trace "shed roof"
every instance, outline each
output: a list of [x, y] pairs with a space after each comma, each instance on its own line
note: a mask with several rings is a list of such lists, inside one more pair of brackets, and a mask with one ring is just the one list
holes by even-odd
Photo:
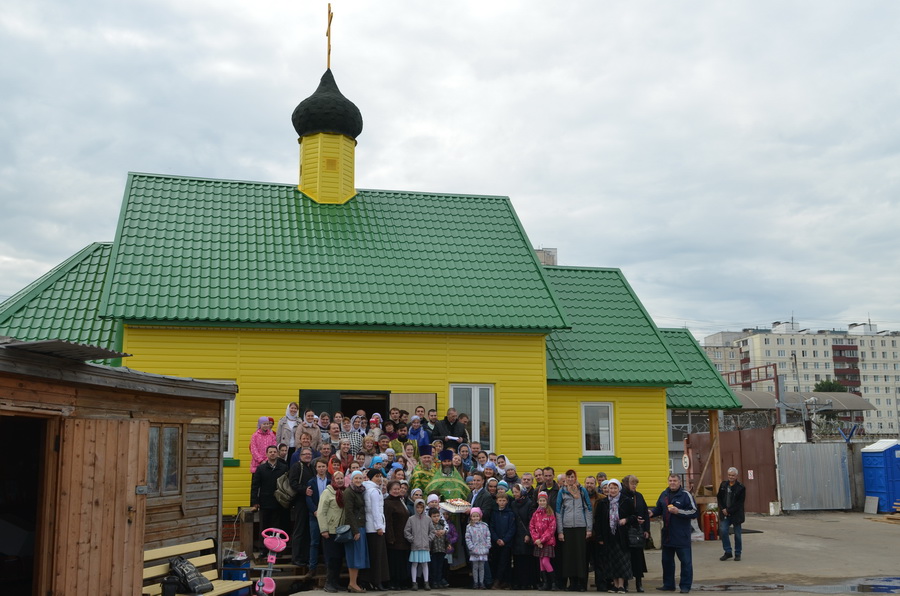
[[319, 205], [300, 192], [295, 185], [193, 178], [131, 173], [129, 177], [100, 311], [102, 316], [129, 321], [165, 321], [191, 323], [308, 326], [544, 332], [566, 327], [566, 321], [507, 197], [362, 190], [346, 205]]
[[545, 270], [556, 295], [566, 312], [572, 328], [553, 331], [547, 338], [547, 358], [548, 382], [573, 384], [669, 386], [690, 382], [677, 359], [619, 269], [547, 266]]
[[[46, 382], [69, 383], [127, 390], [170, 397], [195, 398], [218, 400], [232, 400], [239, 389], [233, 381], [212, 381], [147, 373], [122, 367], [114, 367], [84, 362], [73, 351], [63, 357], [58, 354], [49, 354], [27, 349], [31, 342], [10, 342], [0, 344], [0, 375], [21, 376], [39, 379]], [[83, 346], [85, 359], [98, 356], [90, 351], [91, 346]], [[34, 396], [29, 394], [26, 400], [30, 401]], [[70, 412], [71, 405], [63, 409]], [[16, 397], [11, 395], [10, 400], [14, 402]], [[41, 344], [53, 344], [52, 340]], [[94, 350], [102, 350], [94, 346]]]
[[740, 408], [742, 405], [688, 329], [664, 328], [660, 330], [666, 342], [673, 350], [691, 382], [690, 385], [671, 387], [667, 389], [667, 407], [671, 409], [729, 409]]

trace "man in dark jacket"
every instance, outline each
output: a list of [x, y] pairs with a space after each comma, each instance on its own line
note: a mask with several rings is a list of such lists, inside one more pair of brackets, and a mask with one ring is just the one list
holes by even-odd
[[331, 477], [327, 474], [328, 464], [326, 458], [318, 458], [312, 463], [315, 474], [308, 482], [305, 491], [309, 523], [310, 546], [309, 551], [309, 570], [306, 575], [312, 578], [318, 564], [321, 541], [321, 534], [317, 516], [317, 510], [321, 495], [331, 482]]
[[288, 473], [291, 488], [296, 492], [292, 503], [291, 514], [294, 523], [291, 538], [292, 563], [296, 566], [308, 565], [310, 540], [309, 527], [309, 510], [307, 504], [306, 492], [308, 483], [315, 475], [312, 465], [312, 447], [301, 447], [299, 460], [291, 466]]
[[484, 485], [485, 481], [483, 472], [477, 470], [472, 473], [473, 479], [473, 489], [468, 499], [472, 506], [482, 509], [482, 521], [489, 524], [491, 515], [496, 506], [494, 498], [490, 494]]
[[717, 499], [719, 511], [719, 530], [725, 553], [720, 558], [721, 562], [732, 558], [732, 549], [729, 534], [729, 527], [734, 528], [734, 561], [741, 561], [742, 545], [742, 524], [745, 518], [744, 508], [745, 494], [745, 487], [738, 481], [739, 471], [734, 466], [727, 470], [727, 480], [722, 482], [717, 493]]
[[679, 585], [681, 593], [689, 593], [692, 585], [693, 572], [692, 567], [691, 536], [692, 532], [691, 519], [698, 517], [698, 511], [692, 495], [682, 488], [680, 477], [671, 473], [668, 478], [668, 488], [662, 492], [655, 506], [650, 511], [650, 517], [661, 516], [663, 520], [661, 561], [663, 573], [663, 586], [657, 589], [664, 591], [675, 591], [675, 557], [677, 556], [681, 564], [681, 572]]
[[431, 434], [432, 441], [437, 440], [441, 440], [445, 449], [453, 449], [454, 452], [458, 452], [459, 445], [467, 433], [464, 426], [458, 419], [458, 414], [456, 409], [451, 407], [447, 411], [447, 416], [436, 424], [434, 430]]
[[278, 502], [275, 496], [278, 478], [289, 471], [287, 464], [279, 458], [278, 448], [273, 445], [267, 448], [267, 461], [258, 466], [252, 477], [250, 503], [252, 507], [260, 512], [260, 528], [265, 529], [274, 527], [284, 530], [288, 528], [286, 511]]

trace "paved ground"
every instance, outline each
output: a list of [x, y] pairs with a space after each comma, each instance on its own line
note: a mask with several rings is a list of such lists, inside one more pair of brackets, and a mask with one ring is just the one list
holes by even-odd
[[[750, 515], [744, 525], [745, 529], [759, 532], [744, 534], [742, 562], [718, 561], [723, 552], [720, 542], [697, 542], [693, 544], [694, 592], [712, 592], [773, 593], [781, 595], [795, 595], [815, 593], [890, 592], [900, 594], [900, 525], [871, 521], [872, 516], [860, 513], [826, 512], [822, 513], [796, 513], [773, 517]], [[648, 593], [662, 594], [654, 589], [661, 584], [660, 551], [647, 551], [648, 574], [643, 581]], [[859, 579], [893, 577], [893, 590], [878, 589], [871, 586], [859, 588]], [[472, 596], [473, 590], [453, 590], [429, 591], [431, 596]]]
[[[715, 590], [717, 586], [734, 585], [729, 591], [752, 585], [822, 586], [820, 593], [852, 591], [848, 589], [827, 589], [828, 585], [836, 586], [858, 578], [900, 576], [900, 525], [871, 521], [868, 514], [856, 513], [830, 512], [826, 513], [797, 513], [778, 516], [749, 516], [743, 528], [762, 532], [745, 534], [743, 540], [744, 550], [741, 562], [717, 560], [723, 552], [719, 542], [693, 543], [695, 590]], [[661, 585], [659, 551], [647, 551], [649, 575], [644, 579], [647, 586]], [[900, 594], [900, 580], [895, 583]]]

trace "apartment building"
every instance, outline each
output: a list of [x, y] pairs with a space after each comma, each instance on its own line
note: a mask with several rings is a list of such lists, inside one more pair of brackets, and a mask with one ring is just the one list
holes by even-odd
[[[846, 329], [814, 330], [802, 327], [795, 321], [773, 323], [772, 328], [749, 328], [739, 332], [723, 331], [706, 337], [703, 343], [704, 350], [722, 375], [759, 366], [776, 364], [779, 375], [784, 375], [787, 391], [812, 391], [818, 381], [837, 381], [849, 391], [861, 396], [875, 408], [864, 413], [864, 429], [871, 434], [896, 435], [900, 429], [900, 331], [878, 331], [877, 325], [870, 323], [852, 324]], [[764, 381], [736, 388], [774, 391], [775, 381]]]

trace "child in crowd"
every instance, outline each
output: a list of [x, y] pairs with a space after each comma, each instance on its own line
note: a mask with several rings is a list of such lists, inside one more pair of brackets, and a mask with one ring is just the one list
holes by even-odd
[[482, 510], [478, 507], [473, 507], [470, 511], [470, 520], [466, 530], [466, 545], [469, 551], [473, 577], [473, 589], [485, 589], [484, 580], [485, 575], [484, 570], [485, 563], [488, 559], [491, 543], [491, 536], [489, 526], [482, 521]]
[[267, 457], [266, 453], [268, 446], [277, 446], [277, 441], [275, 435], [272, 431], [273, 424], [268, 416], [261, 416], [258, 420], [258, 428], [251, 437], [249, 448], [251, 453], [250, 472], [254, 473], [259, 465], [266, 461]]
[[436, 505], [428, 510], [428, 514], [431, 520], [434, 531], [434, 537], [431, 543], [431, 547], [430, 551], [431, 559], [430, 564], [431, 586], [435, 588], [443, 588], [449, 585], [444, 579], [444, 574], [445, 556], [447, 552], [448, 545], [448, 527], [439, 510]]
[[511, 563], [512, 547], [516, 532], [516, 517], [514, 512], [509, 506], [508, 494], [504, 491], [498, 491], [496, 498], [497, 509], [492, 512], [489, 525], [491, 533], [491, 557], [492, 572], [495, 579], [494, 589], [502, 589], [510, 586], [511, 580]]
[[[453, 564], [453, 556], [455, 552], [455, 546], [460, 538], [454, 521], [450, 512], [446, 510], [441, 510], [442, 517], [448, 529], [447, 540], [448, 542], [445, 559], [448, 567]], [[445, 579], [443, 587], [448, 587], [448, 583]], [[446, 571], [447, 567], [445, 567], [444, 575], [446, 578]]]
[[404, 531], [404, 535], [411, 547], [409, 559], [412, 584], [412, 590], [418, 590], [417, 575], [421, 569], [425, 590], [430, 590], [429, 579], [430, 548], [434, 533], [432, 521], [425, 513], [425, 500], [417, 498], [414, 505], [415, 513], [407, 521]]
[[534, 556], [539, 558], [539, 567], [543, 584], [542, 590], [550, 590], [553, 584], [553, 568], [550, 561], [555, 555], [556, 535], [557, 522], [555, 514], [549, 505], [549, 500], [547, 492], [541, 491], [538, 496], [538, 506], [531, 518], [529, 529], [534, 545]]

